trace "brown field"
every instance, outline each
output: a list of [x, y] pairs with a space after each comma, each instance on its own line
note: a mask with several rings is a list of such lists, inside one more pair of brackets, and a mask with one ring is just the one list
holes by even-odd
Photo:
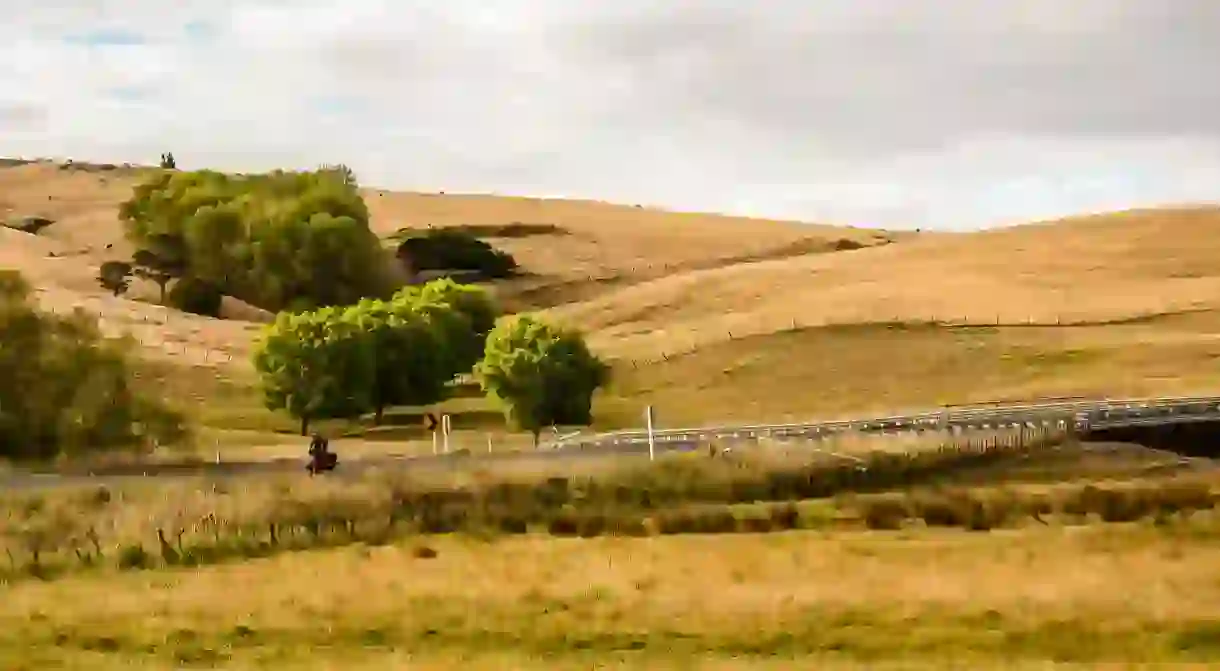
[[[388, 236], [405, 227], [465, 226], [515, 254], [528, 275], [493, 288], [513, 306], [534, 304], [585, 330], [599, 352], [616, 362], [616, 382], [597, 399], [598, 427], [635, 425], [643, 403], [652, 402], [667, 423], [803, 418], [974, 401], [1064, 395], [1136, 395], [1202, 391], [1211, 387], [1215, 360], [1220, 353], [1219, 209], [1185, 208], [1107, 214], [970, 234], [916, 234], [661, 211], [607, 203], [467, 195], [366, 191], [375, 229]], [[43, 304], [58, 311], [80, 307], [99, 316], [106, 333], [132, 333], [157, 370], [155, 383], [193, 409], [215, 430], [204, 443], [231, 438], [235, 445], [281, 444], [268, 431], [290, 431], [293, 423], [260, 410], [248, 361], [256, 324], [183, 315], [151, 304], [151, 287], [137, 285], [131, 298], [111, 298], [94, 285], [96, 266], [126, 249], [114, 212], [139, 174], [134, 168], [103, 171], [40, 164], [0, 168], [0, 215], [46, 215], [59, 221], [35, 237], [0, 227], [0, 266], [22, 270], [36, 286]], [[445, 407], [475, 442], [517, 440], [504, 435], [500, 417], [477, 399], [462, 398]], [[832, 251], [841, 239], [875, 246], [849, 251]], [[420, 440], [424, 437], [392, 435], [389, 440]]]
[[[283, 545], [268, 557], [250, 559], [267, 522], [307, 500], [379, 516], [391, 498], [386, 483], [289, 479], [219, 485], [149, 481], [129, 492], [71, 491], [0, 506], [5, 562], [29, 555], [38, 522], [92, 525], [106, 534], [106, 565], [84, 564], [73, 546], [54, 550], [76, 569], [54, 578], [0, 582], [0, 668], [470, 669], [1064, 669], [1205, 668], [1220, 655], [1219, 513], [1159, 514], [1131, 524], [1102, 524], [1090, 517], [1041, 525], [1027, 519], [984, 534], [912, 524], [900, 531], [867, 531], [839, 524], [851, 505], [881, 508], [906, 494], [799, 501], [816, 522], [797, 531], [557, 539], [544, 533], [411, 535], [368, 546], [354, 532], [336, 549]], [[514, 254], [528, 274], [495, 287], [510, 305], [538, 307], [587, 331], [595, 348], [615, 365], [615, 381], [596, 398], [597, 429], [639, 424], [643, 405], [655, 405], [661, 426], [809, 418], [1039, 396], [1130, 396], [1214, 390], [1220, 334], [1220, 209], [1169, 209], [1100, 215], [971, 234], [912, 234], [651, 210], [628, 205], [471, 195], [368, 192], [375, 230], [388, 238], [403, 227], [465, 226]], [[100, 262], [127, 253], [115, 213], [139, 172], [39, 164], [0, 168], [0, 217], [42, 214], [58, 221], [35, 237], [0, 227], [0, 267], [22, 270], [48, 309], [94, 312], [108, 334], [130, 333], [141, 347], [140, 382], [187, 407], [200, 425], [194, 456], [238, 460], [295, 456], [302, 449], [291, 419], [262, 410], [248, 358], [257, 324], [180, 315], [151, 304], [151, 287], [138, 285], [130, 298], [108, 297], [92, 279]], [[1133, 480], [1155, 490], [1157, 473], [1178, 467], [1174, 455], [1124, 451], [1065, 455], [973, 472], [960, 481], [988, 496], [1026, 490], [1032, 498], [1097, 479]], [[115, 563], [125, 545], [155, 548], [157, 529], [176, 529], [210, 512], [231, 521], [219, 565], [122, 571]], [[345, 455], [431, 451], [416, 408], [399, 408], [377, 429], [362, 423], [324, 425]], [[519, 449], [527, 443], [468, 387], [441, 408], [453, 415], [457, 449]], [[459, 479], [539, 479], [547, 466], [525, 463], [512, 473], [490, 473], [474, 459]], [[727, 461], [702, 475], [731, 495], [745, 463]], [[876, 439], [848, 436], [821, 448], [856, 455], [879, 449]], [[931, 454], [943, 435], [885, 443], [887, 450]], [[808, 460], [808, 446], [766, 445], [776, 464]], [[1196, 477], [1214, 492], [1219, 480], [1206, 471]], [[213, 531], [195, 529], [193, 541], [207, 542]], [[584, 464], [593, 476], [615, 465]], [[846, 239], [866, 248], [836, 252]]]
[[121, 574], [90, 574], [8, 587], [0, 604], [0, 658], [5, 668], [330, 668], [658, 668], [723, 669], [846, 668], [1147, 668], [1149, 664], [1174, 664], [1173, 668], [1202, 668], [1220, 652], [1214, 611], [1220, 606], [1216, 518], [1203, 515], [1168, 529], [1139, 524], [1069, 528], [1047, 527], [981, 534], [953, 531], [782, 533], [761, 535], [575, 539], [521, 537], [487, 542], [454, 537], [427, 540], [437, 557], [421, 558], [413, 545], [303, 552], [219, 567]]
[[[0, 509], [0, 547], [11, 561], [29, 562], [32, 533], [19, 520], [98, 530], [99, 553], [59, 574], [0, 579], [0, 668], [473, 669], [735, 669], [1147, 668], [1150, 663], [1197, 669], [1220, 653], [1214, 614], [1220, 599], [1214, 568], [1220, 558], [1217, 474], [1137, 475], [1162, 455], [1115, 452], [1055, 466], [1065, 482], [1046, 484], [1017, 468], [991, 474], [984, 486], [915, 492], [917, 498], [948, 490], [1021, 505], [1058, 500], [1040, 525], [1025, 512], [987, 533], [913, 523], [898, 531], [862, 531], [863, 511], [897, 499], [891, 494], [800, 501], [801, 531], [674, 533], [636, 537], [559, 538], [540, 530], [517, 534], [366, 535], [289, 532], [301, 504], [377, 527], [394, 487], [447, 487], [459, 482], [488, 487], [507, 481], [538, 484], [555, 471], [470, 472], [419, 480], [312, 481], [287, 478], [206, 487], [160, 483], [8, 495]], [[659, 465], [670, 478], [701, 473], [700, 488], [715, 483], [731, 499], [741, 467], [799, 468], [808, 462], [791, 453], [734, 463], [675, 457]], [[1142, 515], [1135, 523], [1101, 524], [1111, 505], [1199, 495], [1210, 501], [1194, 512]], [[606, 463], [577, 476], [648, 489], [648, 471]], [[171, 542], [142, 570], [114, 564], [137, 542], [154, 554], [156, 530], [165, 528]], [[1069, 506], [1088, 501], [1086, 482], [1123, 495], [1083, 517]], [[186, 552], [200, 564], [173, 565], [175, 529], [187, 534]], [[272, 520], [280, 520], [279, 544], [265, 531]], [[731, 506], [744, 520], [758, 505]], [[859, 437], [835, 447], [867, 449]], [[1061, 458], [1043, 452], [1045, 466]]]
[[613, 291], [587, 301], [558, 309], [557, 313], [592, 332], [596, 341], [609, 351], [651, 355], [723, 341], [735, 337], [829, 324], [930, 321], [972, 325], [1097, 323], [1220, 307], [1220, 274], [1212, 261], [1220, 250], [1220, 208], [1124, 212], [954, 236], [929, 236], [847, 253], [806, 255], [675, 274]]

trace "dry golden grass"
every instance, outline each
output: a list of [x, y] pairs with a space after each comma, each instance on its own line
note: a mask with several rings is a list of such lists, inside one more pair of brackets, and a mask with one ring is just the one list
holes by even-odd
[[[869, 244], [885, 239], [886, 232], [697, 214], [672, 213], [601, 203], [483, 196], [394, 193], [366, 191], [375, 230], [387, 235], [401, 228], [455, 225], [555, 224], [564, 234], [494, 240], [514, 253], [533, 277], [514, 282], [506, 291], [537, 290], [558, 282], [560, 295], [568, 283], [601, 285], [591, 279], [631, 280], [659, 276], [672, 269], [732, 263], [735, 259], [786, 255], [821, 249], [842, 238]], [[50, 310], [65, 311], [78, 307], [98, 316], [108, 333], [131, 331], [152, 354], [171, 356], [184, 365], [203, 365], [246, 368], [253, 328], [246, 324], [181, 315], [146, 304], [157, 295], [150, 283], [137, 281], [128, 295], [116, 299], [97, 287], [97, 267], [104, 261], [129, 254], [116, 211], [140, 176], [140, 170], [121, 169], [110, 171], [63, 169], [51, 162], [0, 168], [0, 217], [34, 215], [50, 217], [58, 222], [35, 236], [0, 228], [0, 266], [21, 271], [38, 290], [39, 301]]]
[[1200, 393], [1214, 388], [1217, 360], [1220, 356], [1220, 313], [1206, 312], [1109, 326], [944, 328], [929, 326], [858, 326], [815, 328], [706, 345], [692, 352], [645, 364], [619, 363], [613, 385], [598, 398], [598, 419], [606, 425], [624, 423], [639, 424], [642, 406], [652, 403], [662, 427], [723, 422], [791, 421], [919, 410], [935, 405], [1062, 396], [1125, 397]]
[[[387, 235], [403, 227], [555, 225], [562, 233], [498, 239], [535, 275], [504, 287], [507, 296], [536, 296], [544, 305], [575, 298], [552, 313], [587, 330], [598, 352], [618, 361], [618, 381], [597, 400], [598, 427], [637, 426], [643, 404], [656, 404], [666, 425], [811, 417], [924, 407], [935, 404], [1055, 395], [1135, 395], [1201, 391], [1210, 387], [1220, 346], [1220, 271], [1215, 270], [1220, 209], [1193, 209], [1126, 212], [970, 234], [902, 235], [856, 229], [669, 212], [592, 202], [367, 191], [375, 229]], [[46, 164], [0, 169], [0, 212], [48, 215], [61, 221], [35, 237], [0, 228], [0, 266], [21, 269], [34, 282], [44, 305], [60, 311], [78, 306], [99, 315], [107, 333], [133, 332], [148, 354], [179, 366], [159, 380], [219, 429], [259, 432], [292, 430], [291, 423], [259, 410], [248, 361], [255, 325], [171, 313], [138, 300], [106, 296], [94, 283], [95, 266], [124, 245], [114, 210], [136, 179], [130, 171], [96, 172], [61, 170]], [[467, 398], [448, 405], [474, 438], [499, 431], [495, 410]], [[930, 319], [973, 324], [1010, 324], [999, 328], [944, 328], [817, 325]], [[823, 253], [827, 245], [841, 238], [875, 243], [885, 235], [898, 243], [847, 252]], [[257, 437], [246, 434], [233, 440], [254, 447]], [[281, 449], [276, 439], [267, 441], [269, 455]], [[1063, 328], [1060, 323], [1114, 321]], [[139, 287], [135, 298], [151, 296], [149, 287]]]
[[430, 540], [436, 558], [420, 559], [411, 546], [317, 551], [203, 570], [84, 576], [8, 587], [0, 604], [0, 658], [8, 669], [91, 662], [162, 668], [177, 664], [231, 664], [233, 668], [333, 668], [407, 662], [443, 666], [463, 658], [479, 668], [601, 668], [780, 668], [779, 662], [806, 668], [903, 668], [955, 668], [1026, 668], [1055, 663], [1136, 669], [1136, 663], [1200, 663], [1214, 658], [1220, 644], [1213, 618], [1220, 601], [1215, 517], [1200, 515], [1174, 526], [1043, 527], [976, 535], [955, 531], [819, 534], [804, 532], [756, 536], [567, 540], [522, 537], [489, 544], [456, 538]]
[[557, 225], [561, 233], [494, 240], [494, 244], [512, 253], [527, 270], [544, 275], [573, 280], [627, 276], [653, 277], [686, 268], [721, 265], [745, 258], [794, 255], [802, 248], [817, 252], [842, 238], [867, 244], [903, 234], [834, 226], [695, 213], [679, 213], [600, 202], [477, 195], [429, 194], [368, 191], [366, 197], [376, 230], [384, 235], [402, 228], [442, 227], [455, 225], [500, 226], [513, 223]]
[[1126, 212], [952, 236], [935, 236], [840, 254], [817, 254], [682, 273], [623, 288], [578, 304], [555, 309], [556, 314], [594, 333], [593, 342], [608, 352], [649, 355], [707, 344], [747, 335], [772, 333], [796, 326], [893, 321], [943, 321], [974, 324], [1050, 324], [1106, 321], [1194, 309], [1220, 307], [1220, 273], [1213, 261], [1220, 250], [1220, 208]]

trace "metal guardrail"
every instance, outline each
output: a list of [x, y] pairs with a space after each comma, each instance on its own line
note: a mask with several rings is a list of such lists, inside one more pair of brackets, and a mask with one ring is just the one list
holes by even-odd
[[[1016, 429], [1023, 425], [1032, 428], [1057, 426], [1078, 431], [1129, 426], [1145, 426], [1215, 420], [1220, 421], [1220, 396], [1192, 396], [1121, 399], [1079, 400], [1060, 400], [1004, 405], [947, 407], [907, 414], [865, 418], [770, 424], [731, 425], [662, 429], [653, 430], [652, 440], [660, 445], [714, 440], [803, 437], [817, 439], [844, 432], [879, 433], [941, 430], [948, 431]], [[594, 434], [569, 435], [548, 445], [552, 449], [585, 449], [646, 443], [649, 438], [648, 431], [636, 429]]]

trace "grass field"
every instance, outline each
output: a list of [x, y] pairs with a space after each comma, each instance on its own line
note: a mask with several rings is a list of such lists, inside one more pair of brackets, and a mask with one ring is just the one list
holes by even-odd
[[[1154, 663], [1203, 663], [1220, 652], [1213, 614], [1220, 594], [1211, 575], [1220, 556], [1220, 483], [1214, 470], [1174, 474], [1175, 457], [1134, 449], [1081, 451], [1048, 435], [1049, 443], [976, 442], [945, 450], [908, 444], [908, 454], [870, 451], [870, 442], [831, 444], [869, 459], [865, 474], [834, 460], [812, 461], [802, 449], [738, 459], [675, 456], [649, 466], [590, 464], [580, 473], [540, 463], [531, 470], [501, 474], [478, 467], [427, 477], [375, 477], [358, 483], [285, 478], [204, 486], [190, 481], [11, 495], [3, 499], [0, 544], [11, 564], [0, 578], [0, 660], [5, 668], [375, 668], [377, 664], [424, 668], [778, 668], [782, 663], [834, 668], [941, 668], [950, 663], [985, 668]], [[458, 517], [452, 505], [474, 506]]]
[[[605, 203], [446, 194], [409, 194], [368, 190], [374, 228], [388, 237], [402, 229], [459, 225], [516, 254], [528, 274], [493, 288], [512, 306], [536, 305], [585, 330], [596, 349], [616, 365], [615, 383], [600, 395], [595, 410], [598, 428], [638, 425], [643, 404], [652, 403], [669, 424], [816, 417], [973, 401], [1057, 395], [1134, 395], [1200, 391], [1209, 386], [1220, 345], [1220, 273], [1214, 270], [1220, 209], [1187, 208], [1107, 214], [971, 234], [914, 234], [659, 211]], [[98, 263], [125, 249], [115, 211], [139, 172], [34, 164], [0, 169], [0, 213], [46, 215], [58, 221], [36, 237], [0, 228], [0, 264], [24, 271], [38, 287], [43, 304], [60, 312], [78, 306], [99, 316], [107, 333], [131, 332], [160, 371], [156, 383], [202, 418], [214, 450], [218, 436], [273, 454], [293, 423], [261, 411], [248, 359], [257, 324], [180, 315], [149, 304], [150, 287], [136, 287], [132, 300], [104, 295], [93, 280]], [[472, 441], [513, 443], [494, 407], [462, 397], [445, 406]], [[417, 409], [403, 410], [408, 426], [379, 438], [414, 440]], [[833, 251], [845, 239], [866, 248]]]
[[[53, 567], [52, 552], [71, 557], [68, 528], [90, 528], [97, 552], [81, 540], [76, 569], [0, 579], [0, 660], [5, 668], [607, 668], [846, 668], [1136, 668], [1136, 664], [1202, 664], [1220, 654], [1214, 611], [1220, 603], [1220, 585], [1212, 575], [1220, 554], [1219, 482], [1214, 472], [1149, 476], [1146, 469], [1165, 458], [1129, 450], [1094, 455], [1013, 444], [999, 452], [930, 453], [906, 467], [884, 455], [872, 457], [871, 480], [827, 484], [837, 496], [797, 502], [798, 522], [781, 524], [767, 506], [733, 501], [791, 497], [777, 490], [769, 496], [746, 482], [790, 482], [787, 472], [825, 479], [833, 464], [811, 464], [797, 452], [740, 462], [673, 457], [650, 467], [603, 465], [564, 478], [575, 488], [563, 509], [594, 517], [603, 513], [597, 498], [652, 492], [618, 513], [656, 516], [657, 532], [581, 528], [577, 539], [552, 516], [549, 528], [475, 533], [475, 527], [446, 534], [376, 532], [387, 506], [411, 493], [424, 508], [429, 493], [463, 488], [502, 498], [519, 486], [554, 492], [554, 470], [499, 474], [472, 469], [436, 479], [377, 479], [347, 484], [286, 479], [208, 488], [152, 482], [120, 489], [85, 489], [5, 498], [2, 544], [10, 561], [30, 561], [35, 542], [44, 542], [40, 566]], [[980, 533], [968, 504], [962, 522], [933, 527], [955, 497], [984, 503], [995, 529]], [[922, 506], [924, 519], [890, 532], [862, 528], [889, 525], [883, 514], [901, 500]], [[911, 495], [850, 493], [879, 486], [896, 477], [916, 488]], [[308, 508], [324, 526], [307, 534], [290, 527], [311, 525]], [[168, 536], [158, 558], [153, 539], [159, 529]], [[61, 530], [62, 539], [49, 541], [42, 524]], [[1010, 515], [995, 517], [1003, 500]], [[683, 500], [708, 502], [683, 509]]]
[[6, 588], [0, 611], [0, 657], [6, 668], [169, 668], [223, 664], [228, 668], [721, 668], [726, 669], [811, 668], [959, 668], [1136, 668], [1137, 663], [1205, 664], [1220, 654], [1220, 633], [1214, 619], [1220, 596], [1213, 569], [1220, 558], [1220, 527], [1212, 516], [1165, 528], [1142, 525], [1028, 529], [980, 535], [957, 531], [787, 533], [720, 538], [715, 536], [580, 539], [514, 538], [486, 542], [455, 537], [427, 541], [435, 556], [424, 557], [413, 545], [310, 551], [220, 567], [117, 575], [85, 575]]
[[[1188, 470], [1176, 456], [1131, 446], [1085, 449], [1048, 434], [1014, 448], [1012, 435], [963, 448], [940, 434], [887, 442], [851, 435], [820, 447], [864, 459], [867, 469], [801, 445], [767, 444], [756, 458], [684, 457], [641, 468], [605, 460], [573, 466], [529, 460], [498, 472], [479, 453], [525, 448], [529, 440], [506, 430], [499, 412], [466, 385], [439, 408], [394, 408], [381, 428], [366, 422], [320, 424], [345, 457], [388, 452], [428, 453], [432, 445], [419, 420], [427, 409], [448, 412], [468, 461], [453, 474], [307, 482], [295, 476], [222, 482], [150, 480], [130, 487], [5, 494], [0, 511], [0, 668], [473, 669], [981, 669], [1206, 668], [1219, 657], [1220, 480], [1212, 469]], [[511, 308], [536, 308], [582, 328], [614, 368], [614, 381], [595, 398], [595, 430], [637, 425], [644, 405], [654, 405], [661, 426], [821, 418], [1040, 396], [1138, 396], [1212, 391], [1220, 349], [1220, 210], [1200, 208], [1115, 213], [971, 234], [904, 233], [671, 212], [603, 203], [367, 190], [374, 228], [388, 239], [406, 227], [461, 226], [514, 253], [526, 274], [492, 287]], [[131, 333], [140, 348], [139, 381], [187, 410], [198, 428], [193, 446], [159, 456], [241, 461], [300, 455], [295, 421], [263, 409], [249, 359], [257, 323], [180, 315], [150, 304], [150, 286], [115, 299], [95, 286], [97, 265], [128, 252], [114, 213], [139, 171], [45, 164], [0, 168], [0, 216], [41, 215], [58, 221], [35, 237], [0, 227], [0, 266], [23, 271], [47, 308], [95, 313], [108, 334]]]

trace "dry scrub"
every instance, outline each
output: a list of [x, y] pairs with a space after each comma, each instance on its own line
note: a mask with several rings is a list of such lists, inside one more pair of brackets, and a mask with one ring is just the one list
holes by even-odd
[[[702, 532], [756, 532], [819, 527], [875, 518], [872, 508], [889, 510], [883, 503], [846, 503], [844, 518], [825, 503], [800, 503], [848, 494], [926, 487], [1044, 480], [1054, 472], [1060, 477], [1073, 473], [1069, 464], [1057, 463], [1065, 451], [1053, 449], [1054, 435], [1034, 444], [992, 439], [909, 454], [874, 452], [849, 461], [816, 457], [735, 459], [680, 455], [645, 466], [617, 466], [580, 475], [495, 475], [481, 471], [431, 478], [379, 477], [363, 481], [273, 480], [259, 487], [191, 484], [181, 487], [151, 486], [112, 490], [104, 487], [48, 494], [10, 494], [4, 502], [5, 519], [0, 520], [0, 542], [9, 560], [3, 575], [11, 580], [27, 574], [44, 577], [95, 566], [127, 569], [166, 565], [200, 565], [318, 547], [359, 543], [381, 544], [410, 536], [459, 532], [480, 535], [547, 533], [558, 536], [639, 535]], [[1181, 480], [1148, 480], [1152, 489], [1137, 505], [1140, 516], [1171, 511]], [[1207, 508], [1198, 497], [1208, 481], [1192, 481], [1187, 490], [1196, 498], [1178, 508]], [[1097, 504], [1086, 493], [1085, 511], [1110, 519], [1108, 498]], [[902, 497], [897, 525], [916, 514]], [[1013, 504], [1005, 521], [1024, 509]], [[1030, 464], [1045, 460], [1041, 469]]]

